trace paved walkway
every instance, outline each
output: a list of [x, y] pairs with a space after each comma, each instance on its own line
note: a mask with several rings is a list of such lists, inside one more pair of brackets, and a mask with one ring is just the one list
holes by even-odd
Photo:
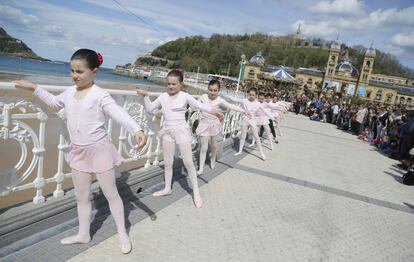
[[373, 148], [349, 134], [338, 130], [332, 125], [310, 121], [303, 117], [291, 114], [285, 119], [283, 136], [273, 152], [267, 150], [268, 160], [264, 163], [254, 155], [255, 151], [201, 188], [205, 206], [197, 211], [188, 195], [156, 213], [157, 220], [145, 219], [133, 226], [130, 231], [134, 249], [130, 255], [120, 255], [116, 235], [74, 257], [69, 261], [259, 261], [414, 261], [414, 199], [413, 188], [400, 183], [401, 171], [395, 167], [396, 162], [380, 154]]

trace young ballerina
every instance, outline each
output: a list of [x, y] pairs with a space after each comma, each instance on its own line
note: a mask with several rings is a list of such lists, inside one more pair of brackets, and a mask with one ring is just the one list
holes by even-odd
[[159, 133], [159, 137], [161, 138], [164, 158], [165, 185], [164, 189], [153, 193], [153, 196], [164, 196], [172, 193], [171, 186], [172, 188], [173, 163], [175, 148], [175, 144], [178, 144], [184, 164], [193, 187], [193, 200], [196, 207], [199, 208], [202, 206], [202, 199], [199, 192], [196, 171], [193, 161], [191, 144], [192, 136], [190, 127], [186, 121], [185, 116], [187, 109], [187, 105], [191, 106], [212, 114], [220, 118], [224, 117], [222, 113], [217, 112], [209, 105], [198, 102], [194, 97], [185, 92], [181, 91], [183, 84], [183, 75], [181, 71], [177, 70], [171, 70], [167, 76], [167, 92], [161, 94], [158, 98], [151, 102], [148, 97], [148, 92], [144, 90], [138, 89], [137, 94], [143, 96], [145, 105], [147, 111], [151, 112], [160, 107], [161, 107], [164, 115], [164, 123]]
[[[201, 141], [199, 169], [196, 174], [201, 175], [203, 172], [209, 140], [211, 139], [210, 148], [211, 152], [210, 165], [211, 169], [214, 169], [216, 160], [217, 140], [218, 136], [221, 132], [222, 126], [220, 121], [216, 116], [206, 112], [202, 112], [202, 115], [198, 126], [196, 132], [198, 136], [200, 136]], [[235, 105], [229, 103], [222, 98], [218, 96], [221, 87], [219, 80], [211, 80], [208, 85], [208, 93], [202, 95], [199, 99], [200, 102], [209, 105], [215, 109], [221, 107], [231, 110], [244, 113], [249, 119], [250, 114], [243, 109]]]
[[256, 122], [256, 113], [260, 110], [266, 114], [269, 118], [273, 118], [268, 113], [260, 102], [256, 101], [257, 93], [257, 89], [252, 87], [248, 92], [248, 99], [244, 98], [242, 99], [234, 97], [228, 96], [224, 97], [228, 99], [242, 104], [244, 109], [250, 114], [251, 118], [244, 116], [241, 122], [241, 133], [240, 138], [239, 151], [234, 155], [239, 155], [242, 153], [244, 146], [248, 127], [250, 126], [255, 141], [257, 141], [257, 146], [259, 150], [262, 160], [265, 161], [266, 157], [263, 151], [262, 145], [259, 138], [258, 133]]
[[[258, 100], [263, 106], [264, 110], [258, 110], [256, 113], [256, 124], [259, 131], [263, 128], [266, 133], [267, 138], [269, 142], [269, 147], [272, 151], [273, 149], [273, 144], [271, 139], [270, 134], [271, 133], [269, 125], [269, 121], [273, 121], [273, 117], [271, 113], [271, 105], [265, 102], [265, 94], [261, 92], [260, 92], [258, 96]], [[250, 146], [254, 145], [256, 140], [252, 139], [252, 143]], [[259, 135], [262, 136], [262, 133]]]
[[63, 238], [60, 243], [64, 245], [86, 243], [90, 242], [90, 222], [91, 216], [90, 187], [95, 174], [104, 195], [108, 201], [111, 213], [116, 223], [121, 252], [125, 254], [131, 252], [132, 246], [125, 227], [124, 206], [116, 187], [114, 166], [121, 164], [122, 159], [107, 136], [106, 121], [109, 116], [126, 128], [134, 137], [139, 147], [143, 147], [146, 143], [146, 138], [142, 130], [137, 124], [122, 108], [118, 106], [108, 92], [94, 84], [94, 79], [98, 73], [101, 64], [103, 60], [101, 55], [92, 50], [86, 49], [79, 49], [72, 55], [70, 64], [71, 70], [71, 77], [75, 84], [56, 96], [27, 81], [14, 81], [16, 87], [23, 88], [31, 91], [49, 106], [56, 109], [65, 108], [67, 116], [67, 126], [71, 142], [71, 147], [68, 157], [68, 163], [72, 170], [72, 177], [77, 205], [79, 228], [76, 235]]
[[[273, 115], [273, 117], [272, 119], [268, 119], [268, 125], [273, 136], [273, 139], [275, 143], [279, 143], [278, 142], [274, 126], [273, 121], [274, 123], [276, 115], [272, 111], [276, 109], [272, 109], [272, 97], [270, 93], [267, 93], [265, 97], [260, 97], [260, 94], [259, 97], [259, 102], [264, 103], [269, 106], [266, 109], [269, 113]], [[265, 130], [265, 126], [261, 126], [259, 136], [262, 137]], [[269, 133], [266, 134], [269, 136]], [[270, 141], [270, 136], [269, 139]]]

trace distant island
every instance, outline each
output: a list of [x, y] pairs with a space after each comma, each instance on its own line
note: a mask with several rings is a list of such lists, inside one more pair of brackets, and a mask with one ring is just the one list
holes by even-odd
[[45, 59], [39, 56], [35, 53], [22, 41], [18, 39], [11, 37], [4, 29], [0, 27], [0, 55], [6, 55], [24, 58], [40, 60], [46, 61], [50, 61], [47, 59]]
[[[214, 34], [208, 38], [201, 36], [189, 36], [171, 41], [157, 47], [148, 55], [139, 57], [135, 62], [136, 66], [140, 65], [159, 66], [170, 68], [181, 68], [187, 71], [194, 72], [218, 74], [237, 76], [239, 72], [239, 64], [241, 54], [245, 54], [248, 60], [260, 51], [266, 60], [266, 63], [277, 66], [281, 65], [295, 68], [304, 67], [325, 70], [326, 63], [328, 56], [330, 46], [333, 41], [328, 41], [321, 39], [309, 39], [302, 37], [299, 29], [294, 35], [278, 36], [274, 36], [258, 33], [250, 35], [224, 35]], [[414, 71], [400, 63], [397, 58], [389, 54], [376, 49], [377, 56], [375, 62], [374, 73], [380, 74], [414, 78]], [[341, 44], [341, 50], [347, 50], [350, 59], [354, 65], [359, 69], [362, 65], [364, 54], [367, 48], [361, 45], [352, 46], [352, 47]]]

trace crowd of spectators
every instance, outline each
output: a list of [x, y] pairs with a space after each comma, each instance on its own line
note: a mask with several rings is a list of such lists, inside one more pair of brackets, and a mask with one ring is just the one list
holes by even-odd
[[414, 108], [398, 106], [388, 106], [373, 104], [353, 104], [331, 100], [310, 99], [305, 97], [296, 99], [294, 106], [295, 114], [303, 114], [309, 117], [310, 120], [323, 122], [332, 124], [343, 130], [354, 134], [363, 141], [377, 147], [380, 152], [394, 159], [401, 161], [400, 166], [404, 168], [411, 168], [411, 162], [410, 151], [414, 146]]

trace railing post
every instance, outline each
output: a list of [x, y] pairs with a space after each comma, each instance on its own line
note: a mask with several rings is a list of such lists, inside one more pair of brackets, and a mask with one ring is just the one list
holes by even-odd
[[58, 163], [57, 172], [54, 177], [54, 178], [56, 182], [56, 189], [53, 193], [53, 196], [56, 198], [60, 197], [64, 195], [64, 191], [62, 189], [62, 184], [65, 178], [64, 172], [63, 171], [64, 151], [64, 150], [68, 148], [68, 146], [62, 134], [59, 135], [58, 156]]
[[45, 197], [43, 195], [43, 189], [46, 183], [43, 175], [44, 157], [45, 147], [44, 149], [45, 143], [45, 132], [46, 122], [48, 118], [48, 116], [43, 112], [39, 112], [38, 111], [37, 116], [40, 122], [39, 129], [39, 148], [33, 148], [33, 154], [37, 155], [39, 157], [38, 164], [37, 176], [35, 180], [34, 179], [34, 183], [36, 190], [36, 196], [32, 199], [35, 204], [41, 203], [45, 201]]

